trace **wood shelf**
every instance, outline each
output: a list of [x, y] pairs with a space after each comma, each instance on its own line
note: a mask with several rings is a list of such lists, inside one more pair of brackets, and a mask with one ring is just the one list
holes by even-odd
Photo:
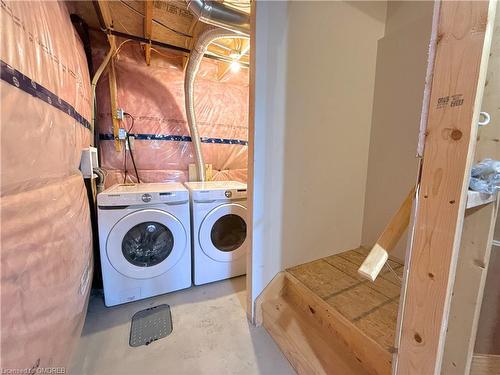
[[487, 194], [469, 190], [468, 193], [466, 209], [469, 209], [475, 207], [493, 202], [497, 199], [497, 194]]

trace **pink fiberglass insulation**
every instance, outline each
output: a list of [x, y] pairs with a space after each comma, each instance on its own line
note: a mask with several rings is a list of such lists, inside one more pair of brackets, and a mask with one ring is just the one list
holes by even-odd
[[71, 23], [66, 6], [63, 2], [14, 2], [2, 1], [0, 10], [2, 20], [0, 29], [1, 89], [1, 216], [0, 286], [1, 310], [1, 368], [28, 369], [39, 367], [64, 367], [68, 365], [71, 353], [79, 337], [85, 315], [92, 275], [92, 259], [90, 218], [85, 186], [78, 168], [82, 148], [88, 147], [91, 137], [89, 128], [90, 112], [90, 79], [82, 44]]
[[2, 368], [31, 368], [38, 363], [40, 367], [66, 367], [75, 344], [81, 332], [92, 273], [90, 224], [85, 187], [79, 174], [60, 179], [35, 189], [2, 197], [2, 272], [1, 281], [2, 317], [1, 322]]
[[[152, 52], [151, 66], [146, 65], [143, 51], [138, 43], [130, 41], [124, 44], [115, 58], [118, 94], [117, 105], [135, 118], [134, 126], [130, 133], [135, 135], [133, 151], [141, 182], [188, 181], [188, 164], [194, 163], [193, 148], [187, 123], [184, 105], [184, 74], [182, 66], [183, 59], [180, 55]], [[238, 74], [230, 73], [221, 82], [217, 78], [217, 62], [204, 58], [195, 85], [195, 105], [205, 162], [213, 166], [215, 180], [234, 180], [246, 182], [247, 166], [248, 101], [248, 69], [241, 69]], [[97, 95], [98, 107], [98, 129], [100, 136], [100, 154], [102, 167], [108, 170], [107, 186], [123, 181], [125, 161], [123, 147], [121, 152], [116, 152], [112, 138], [113, 131], [110, 110], [109, 84], [106, 76], [99, 82]], [[132, 163], [127, 151], [127, 181], [136, 181]], [[104, 46], [94, 51], [95, 64], [101, 62], [107, 50]], [[128, 130], [132, 125], [132, 120], [126, 117], [121, 126]]]

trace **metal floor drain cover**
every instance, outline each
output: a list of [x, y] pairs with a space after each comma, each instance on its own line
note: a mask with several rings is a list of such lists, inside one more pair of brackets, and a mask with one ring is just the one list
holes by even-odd
[[171, 333], [173, 328], [172, 325], [171, 314], [169, 305], [163, 304], [137, 312], [132, 318], [130, 337], [129, 344], [132, 347], [137, 347], [143, 345], [147, 345], [156, 340], [166, 337]]

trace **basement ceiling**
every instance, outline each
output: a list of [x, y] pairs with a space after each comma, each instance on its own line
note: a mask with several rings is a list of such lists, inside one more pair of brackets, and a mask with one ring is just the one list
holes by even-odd
[[[198, 35], [209, 26], [202, 22], [198, 21], [197, 17], [190, 12], [185, 1], [176, 0], [162, 1], [134, 1], [121, 0], [117, 1], [72, 1], [68, 2], [69, 11], [78, 15], [88, 24], [91, 29], [100, 30], [101, 28], [96, 10], [96, 6], [100, 9], [105, 26], [117, 32], [131, 36], [162, 43], [188, 50], [192, 50]], [[210, 45], [207, 53], [227, 60], [236, 59], [244, 64], [248, 64], [249, 60], [248, 52], [249, 48], [249, 40], [241, 38], [235, 39], [221, 39]], [[226, 0], [221, 2], [230, 7], [249, 13], [251, 0]], [[220, 62], [223, 68], [229, 62]]]

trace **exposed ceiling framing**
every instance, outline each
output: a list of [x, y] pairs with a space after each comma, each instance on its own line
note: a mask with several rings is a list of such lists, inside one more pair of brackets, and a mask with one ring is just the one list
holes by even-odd
[[[176, 51], [186, 57], [195, 44], [197, 36], [208, 26], [198, 20], [188, 9], [185, 1], [173, 0], [165, 1], [151, 0], [147, 1], [127, 0], [111, 1], [96, 0], [92, 1], [72, 1], [67, 3], [71, 12], [77, 14], [85, 20], [93, 30], [106, 29], [102, 31], [119, 37], [138, 40], [143, 45], [145, 61], [149, 66], [151, 60], [152, 46], [159, 48]], [[235, 60], [240, 62], [241, 66], [246, 67], [249, 63], [249, 41], [245, 39], [223, 39], [211, 44], [207, 52], [207, 56], [218, 60], [219, 79], [224, 78], [230, 70], [230, 63]], [[251, 0], [228, 0], [223, 1], [226, 5], [249, 13]]]

